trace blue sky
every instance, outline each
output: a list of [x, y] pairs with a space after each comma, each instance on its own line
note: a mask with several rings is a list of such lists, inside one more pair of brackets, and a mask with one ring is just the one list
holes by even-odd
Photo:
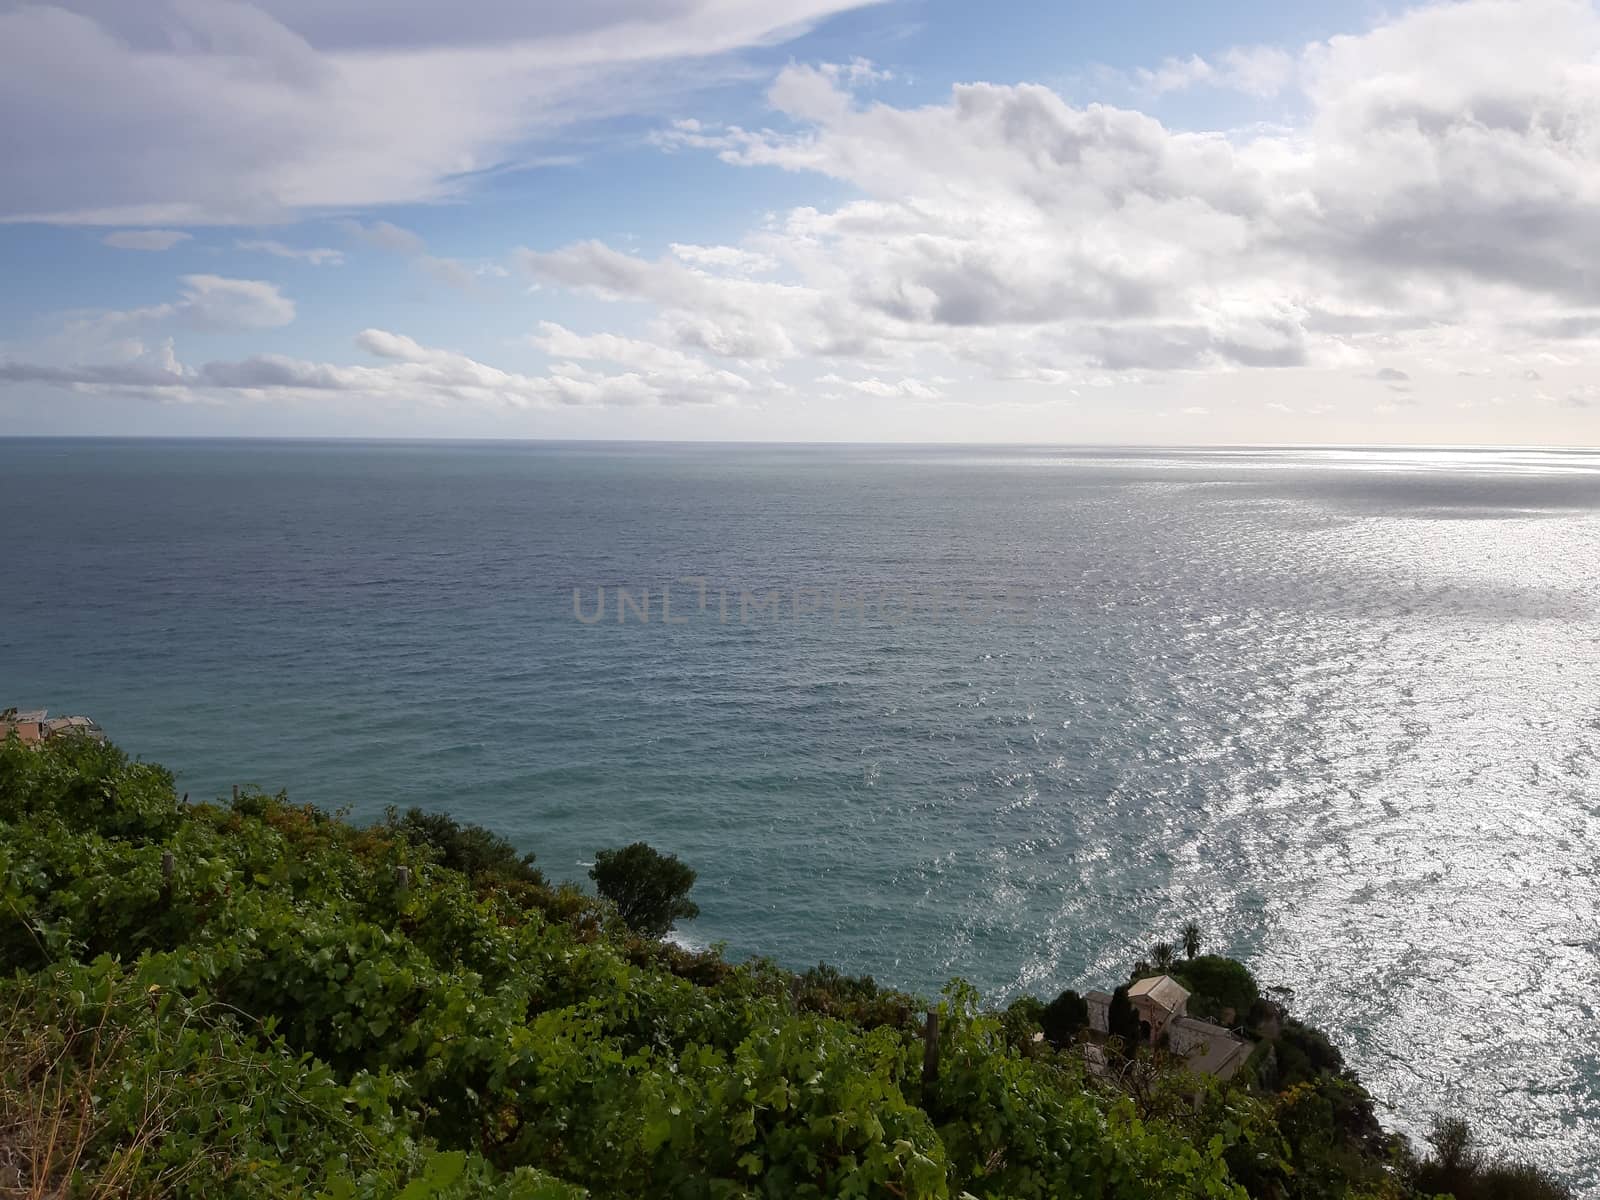
[[1418, 6], [1137, 3], [1111, 7], [1034, 3], [982, 7], [948, 0], [602, 0], [583, 6], [418, 0], [163, 0], [131, 7], [111, 0], [0, 1], [0, 270], [0, 433], [1187, 442], [1375, 442], [1595, 444], [1600, 438], [1597, 202], [1600, 198], [1600, 17], [1590, 0], [1464, 0]]

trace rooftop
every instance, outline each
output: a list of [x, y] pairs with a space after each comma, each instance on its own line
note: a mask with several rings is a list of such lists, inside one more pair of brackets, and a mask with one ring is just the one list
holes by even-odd
[[1128, 993], [1130, 998], [1147, 997], [1154, 1003], [1169, 1013], [1178, 1011], [1186, 1002], [1191, 993], [1169, 975], [1160, 975], [1145, 978], [1138, 981], [1131, 986]]
[[103, 732], [96, 722], [87, 716], [75, 715], [50, 718], [46, 709], [23, 710], [8, 708], [0, 711], [0, 741], [14, 732], [23, 743], [34, 744], [50, 736], [74, 732], [86, 734], [95, 738], [104, 738]]
[[1168, 1028], [1169, 1044], [1174, 1051], [1184, 1055], [1189, 1070], [1227, 1080], [1239, 1069], [1254, 1050], [1255, 1044], [1238, 1036], [1224, 1027], [1192, 1017], [1181, 1017], [1174, 1020]]

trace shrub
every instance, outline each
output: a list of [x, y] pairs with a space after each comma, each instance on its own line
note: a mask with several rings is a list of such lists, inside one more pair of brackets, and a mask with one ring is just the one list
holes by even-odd
[[460, 823], [445, 813], [430, 813], [412, 806], [400, 817], [393, 808], [388, 811], [386, 825], [392, 831], [415, 846], [425, 846], [435, 851], [439, 863], [451, 869], [459, 871], [477, 883], [517, 881], [544, 884], [544, 878], [534, 865], [534, 853], [520, 854], [507, 839], [481, 826]]
[[1426, 1193], [1448, 1193], [1457, 1200], [1573, 1200], [1573, 1193], [1551, 1174], [1532, 1165], [1501, 1159], [1491, 1159], [1480, 1150], [1469, 1125], [1458, 1118], [1438, 1118], [1427, 1137], [1432, 1152], [1415, 1168], [1414, 1181], [1418, 1191]]
[[1089, 1025], [1088, 1003], [1076, 991], [1066, 990], [1042, 1010], [1040, 1024], [1047, 1040], [1058, 1049], [1071, 1044], [1079, 1032]]
[[1218, 955], [1201, 955], [1175, 964], [1170, 973], [1192, 993], [1187, 1007], [1190, 1015], [1208, 1019], [1218, 1019], [1231, 1009], [1235, 1020], [1243, 1020], [1259, 997], [1259, 988], [1247, 968], [1236, 960]]
[[643, 842], [636, 842], [621, 849], [597, 851], [595, 863], [589, 873], [601, 895], [615, 904], [621, 917], [631, 929], [645, 936], [663, 937], [679, 919], [691, 919], [699, 914], [698, 906], [686, 898], [696, 879], [695, 871], [670, 854], [662, 854]]
[[[103, 747], [53, 744], [37, 749], [0, 745], [0, 1189], [35, 1195], [309, 1198], [320, 1200], [571, 1200], [584, 1194], [676, 1200], [881, 1199], [1244, 1200], [1243, 1183], [1270, 1200], [1401, 1199], [1381, 1143], [1365, 1135], [1372, 1102], [1323, 1041], [1291, 1024], [1283, 1044], [1314, 1078], [1281, 1098], [1198, 1080], [1137, 1047], [1137, 1016], [1120, 988], [1112, 1016], [1132, 1058], [1093, 1078], [1073, 1056], [1033, 1051], [1031, 1034], [1052, 1009], [1058, 1036], [1082, 1018], [1076, 998], [1017, 1001], [1003, 1018], [980, 1011], [973, 990], [953, 983], [941, 1004], [938, 1040], [926, 1043], [921, 1001], [823, 964], [798, 976], [762, 960], [736, 966], [631, 932], [607, 904], [525, 878], [528, 861], [447, 821], [395, 817], [371, 830], [255, 792], [236, 808], [180, 805], [165, 774]], [[656, 901], [682, 916], [693, 873], [676, 860], [633, 846], [601, 857], [626, 883], [655, 880]], [[1472, 1178], [1539, 1200], [1537, 1171], [1489, 1163]]]

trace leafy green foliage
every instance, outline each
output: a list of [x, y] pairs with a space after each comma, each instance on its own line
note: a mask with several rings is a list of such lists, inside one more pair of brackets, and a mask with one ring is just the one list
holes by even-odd
[[879, 987], [871, 976], [848, 976], [824, 962], [797, 976], [791, 993], [799, 1010], [839, 1017], [866, 1027], [885, 1025], [910, 1030], [914, 1013], [926, 1006], [916, 998], [904, 993]]
[[1191, 960], [1197, 957], [1200, 951], [1202, 943], [1202, 934], [1199, 924], [1192, 919], [1185, 922], [1180, 931], [1179, 937], [1185, 956]]
[[[1081, 999], [1014, 1005], [1003, 1019], [981, 1011], [972, 989], [954, 983], [943, 998], [932, 1074], [925, 1075], [924, 1002], [823, 965], [797, 976], [761, 960], [738, 966], [656, 940], [661, 903], [681, 917], [693, 872], [654, 852], [621, 877], [655, 879], [654, 907], [625, 909], [636, 930], [571, 886], [551, 887], [501, 839], [450, 820], [409, 813], [367, 830], [256, 791], [225, 808], [179, 803], [167, 774], [103, 745], [62, 740], [33, 749], [0, 745], [0, 1110], [8, 1114], [4, 1146], [30, 1194], [204, 1197], [316, 1197], [320, 1200], [575, 1200], [582, 1195], [727, 1200], [770, 1198], [1217, 1200], [1383, 1196], [1370, 1181], [1388, 1178], [1363, 1130], [1371, 1100], [1297, 1033], [1284, 1035], [1316, 1077], [1290, 1096], [1265, 1096], [1194, 1079], [1133, 1044], [1117, 1078], [1091, 1076], [1077, 1052], [1031, 1041], [1036, 1028], [1077, 1029]], [[1134, 1015], [1121, 988], [1115, 1020]]]
[[1058, 995], [1050, 1004], [1044, 1007], [1040, 1015], [1040, 1026], [1046, 1038], [1053, 1046], [1060, 1048], [1070, 1045], [1080, 1031], [1089, 1025], [1088, 1003], [1075, 991], [1067, 990]]
[[1169, 973], [1191, 992], [1187, 1008], [1190, 1015], [1210, 1019], [1220, 1019], [1232, 1011], [1235, 1021], [1242, 1020], [1259, 998], [1259, 987], [1244, 965], [1233, 959], [1217, 955], [1203, 955], [1175, 963]]
[[413, 845], [431, 847], [441, 865], [460, 872], [479, 883], [517, 881], [544, 884], [543, 875], [534, 867], [535, 854], [522, 854], [506, 839], [481, 826], [461, 824], [447, 814], [426, 812], [413, 806], [400, 816], [392, 807], [387, 814], [387, 828]]
[[1572, 1200], [1572, 1192], [1547, 1172], [1531, 1164], [1490, 1158], [1477, 1147], [1470, 1126], [1457, 1118], [1444, 1118], [1436, 1121], [1427, 1138], [1432, 1153], [1415, 1168], [1414, 1178], [1419, 1191], [1430, 1193], [1447, 1193], [1457, 1200]]
[[589, 873], [601, 895], [615, 904], [619, 914], [630, 928], [645, 936], [663, 937], [679, 919], [691, 919], [699, 914], [698, 906], [686, 898], [696, 878], [695, 871], [672, 855], [660, 853], [645, 843], [637, 842], [617, 850], [600, 850]]

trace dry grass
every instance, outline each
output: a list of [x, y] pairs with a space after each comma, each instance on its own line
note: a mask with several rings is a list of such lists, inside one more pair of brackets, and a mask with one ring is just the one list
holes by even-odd
[[127, 1051], [130, 1033], [113, 1023], [109, 1004], [93, 1026], [74, 1021], [61, 1024], [41, 1023], [37, 1013], [15, 1007], [0, 1015], [0, 1197], [4, 1200], [118, 1200], [151, 1193], [132, 1184], [136, 1169], [151, 1145], [162, 1136], [167, 1097], [153, 1095], [147, 1085], [140, 1107], [142, 1120], [133, 1135], [109, 1144], [105, 1118], [98, 1112], [94, 1097], [109, 1068]]

